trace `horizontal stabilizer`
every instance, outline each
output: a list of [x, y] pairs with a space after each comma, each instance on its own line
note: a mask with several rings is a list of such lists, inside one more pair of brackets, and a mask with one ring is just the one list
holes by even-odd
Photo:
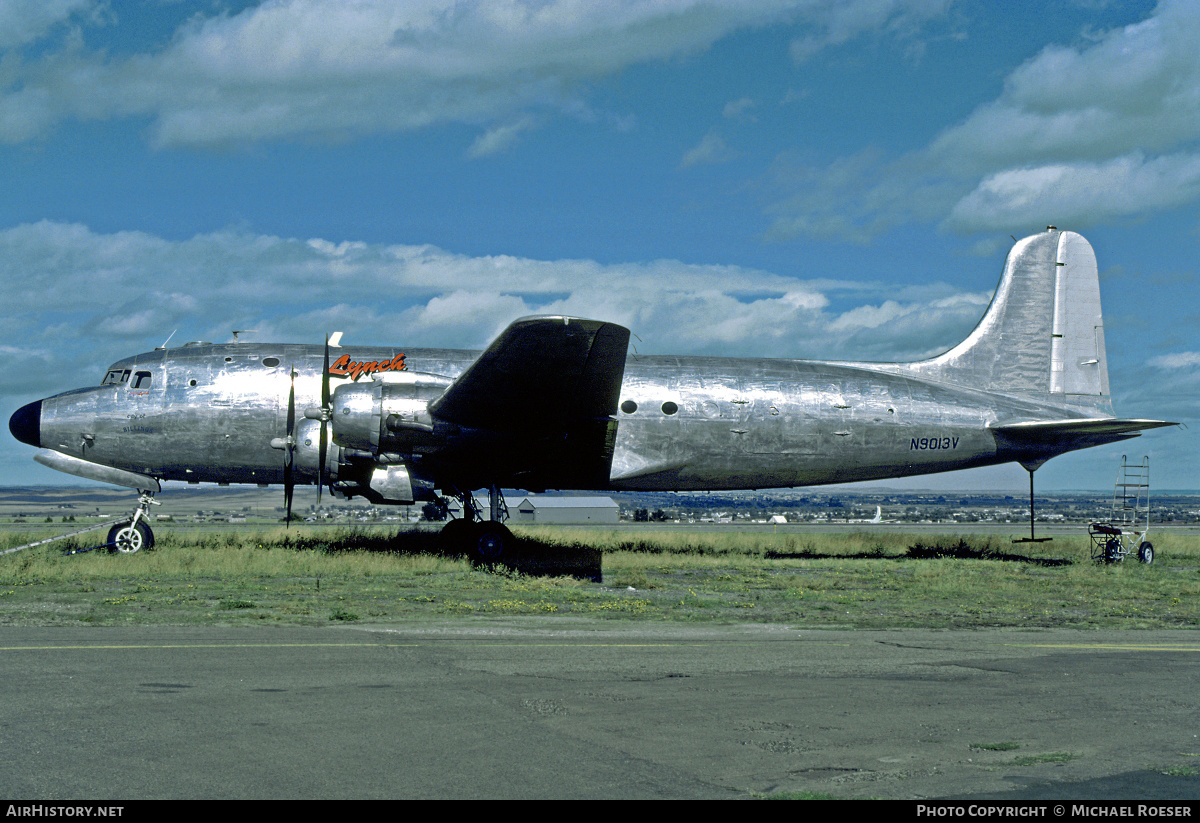
[[1077, 419], [1012, 423], [991, 427], [996, 431], [1015, 438], [1026, 438], [1032, 440], [1041, 440], [1078, 435], [1099, 435], [1133, 433], [1155, 428], [1178, 425], [1174, 422], [1144, 419], [1096, 418]]
[[1178, 425], [1174, 422], [1144, 419], [1096, 418], [1066, 419], [1065, 420], [1022, 422], [993, 426], [992, 430], [997, 436], [1012, 445], [1025, 446], [1053, 445], [1073, 442], [1082, 445], [1097, 445], [1137, 436], [1141, 431], [1161, 427]]

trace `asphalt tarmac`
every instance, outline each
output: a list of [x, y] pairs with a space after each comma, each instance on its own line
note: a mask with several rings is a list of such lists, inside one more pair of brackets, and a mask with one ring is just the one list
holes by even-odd
[[947, 799], [1189, 799], [1200, 795], [1200, 631], [795, 631], [783, 626], [689, 626], [561, 619], [420, 622], [404, 627], [261, 628], [5, 628], [0, 638], [0, 797], [25, 799], [270, 798], [741, 798], [787, 791], [814, 791], [848, 798]]

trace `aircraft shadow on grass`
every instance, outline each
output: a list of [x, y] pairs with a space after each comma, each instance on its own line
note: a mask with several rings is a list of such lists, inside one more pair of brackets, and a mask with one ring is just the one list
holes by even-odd
[[290, 547], [300, 550], [317, 550], [335, 554], [356, 551], [379, 552], [408, 556], [425, 555], [452, 558], [465, 557], [471, 561], [473, 567], [509, 571], [532, 576], [569, 576], [596, 582], [601, 582], [601, 550], [579, 546], [566, 547], [529, 538], [515, 538], [510, 550], [506, 548], [504, 556], [495, 560], [484, 560], [461, 546], [448, 546], [438, 533], [417, 531], [402, 531], [394, 534], [369, 535], [362, 534], [333, 539], [298, 537], [290, 541]]
[[[475, 567], [502, 569], [530, 575], [565, 575], [601, 582], [602, 550], [576, 545], [568, 547], [527, 537], [518, 539], [510, 555], [491, 563], [459, 548], [450, 548], [434, 533], [413, 531], [390, 535], [357, 535], [333, 540], [300, 538], [296, 541], [295, 548], [322, 550], [330, 552], [359, 551], [385, 552], [407, 555], [430, 555], [448, 557], [467, 557]], [[915, 542], [902, 554], [889, 553], [883, 549], [855, 552], [825, 552], [809, 548], [787, 551], [770, 550], [764, 553], [764, 559], [932, 559], [989, 560], [1024, 563], [1044, 567], [1059, 567], [1071, 565], [1076, 561], [1062, 557], [1038, 557], [995, 547], [991, 545], [975, 546], [961, 538], [952, 542]], [[622, 551], [646, 553], [664, 553], [662, 549], [642, 540], [620, 546]], [[708, 553], [698, 548], [697, 554]]]
[[807, 549], [792, 551], [769, 551], [764, 555], [768, 559], [887, 559], [900, 560], [923, 559], [972, 559], [1017, 562], [1046, 567], [1060, 567], [1074, 564], [1074, 560], [1061, 557], [1036, 557], [995, 548], [991, 546], [976, 547], [969, 544], [962, 538], [955, 542], [946, 544], [936, 543], [928, 544], [920, 542], [914, 543], [902, 554], [890, 554], [881, 549], [851, 553], [833, 552], [823, 552]]

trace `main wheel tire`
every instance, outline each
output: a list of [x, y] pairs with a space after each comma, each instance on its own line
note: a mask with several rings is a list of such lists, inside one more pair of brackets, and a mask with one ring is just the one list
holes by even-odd
[[112, 552], [131, 554], [144, 549], [149, 550], [153, 548], [154, 542], [153, 532], [149, 526], [139, 521], [135, 526], [131, 520], [114, 525], [109, 531], [107, 542]]
[[471, 548], [473, 531], [471, 521], [462, 518], [449, 521], [439, 533], [439, 543], [443, 551], [454, 552], [468, 552]]
[[1143, 542], [1140, 546], [1138, 552], [1138, 558], [1140, 562], [1148, 565], [1153, 563], [1154, 557], [1154, 548], [1150, 542]]
[[492, 521], [484, 521], [476, 525], [476, 530], [471, 542], [473, 555], [483, 562], [493, 562], [500, 559], [511, 546], [514, 538], [510, 530], [501, 523]]

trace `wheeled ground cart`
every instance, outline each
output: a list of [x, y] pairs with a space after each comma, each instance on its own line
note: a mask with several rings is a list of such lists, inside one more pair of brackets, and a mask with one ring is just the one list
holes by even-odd
[[1126, 556], [1135, 554], [1140, 562], [1150, 565], [1154, 558], [1154, 548], [1147, 539], [1149, 531], [1149, 459], [1144, 456], [1141, 464], [1131, 464], [1123, 454], [1114, 489], [1111, 516], [1109, 522], [1097, 522], [1090, 524], [1091, 556], [1096, 562], [1111, 563], [1121, 562]]

